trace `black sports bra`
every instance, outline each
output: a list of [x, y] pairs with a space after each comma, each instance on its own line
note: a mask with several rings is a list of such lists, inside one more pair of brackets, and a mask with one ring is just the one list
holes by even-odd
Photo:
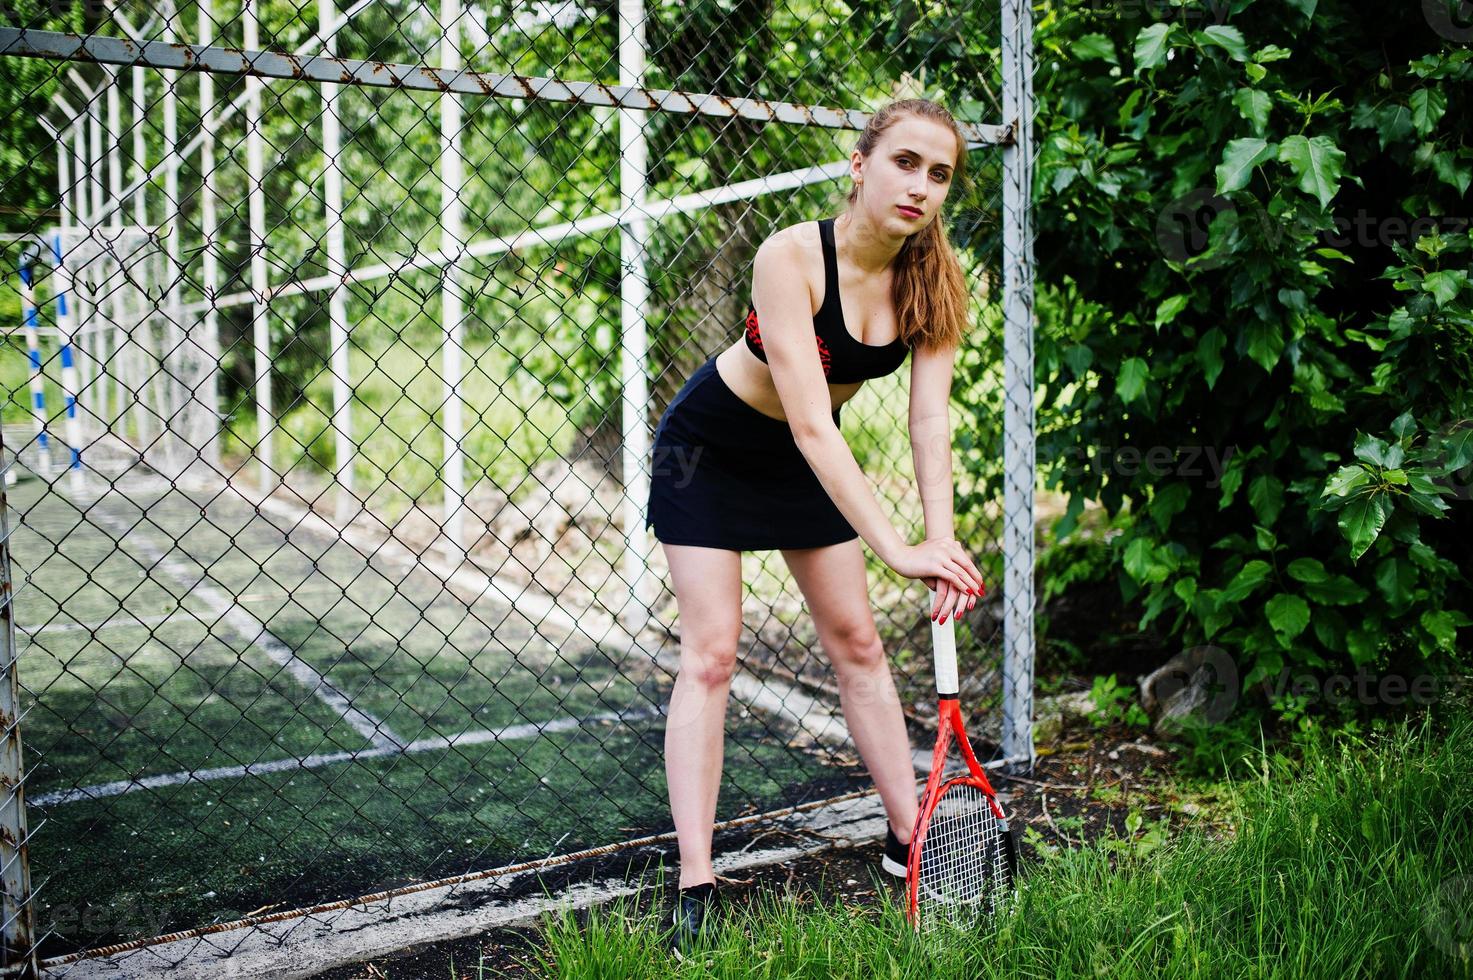
[[[818, 221], [825, 269], [825, 292], [822, 305], [814, 316], [816, 343], [821, 364], [827, 381], [835, 384], [854, 383], [885, 376], [897, 370], [904, 361], [909, 349], [899, 337], [887, 345], [867, 344], [855, 338], [845, 327], [839, 295], [837, 264], [832, 217]], [[747, 346], [757, 358], [766, 363], [767, 359], [763, 346], [755, 308], [749, 303], [745, 324], [745, 338]]]

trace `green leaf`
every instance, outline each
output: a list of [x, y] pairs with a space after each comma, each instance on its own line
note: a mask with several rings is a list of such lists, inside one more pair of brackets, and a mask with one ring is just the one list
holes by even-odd
[[1265, 64], [1287, 59], [1292, 57], [1292, 51], [1274, 44], [1269, 44], [1252, 54], [1254, 61]]
[[1063, 359], [1076, 376], [1083, 376], [1093, 362], [1093, 352], [1090, 347], [1081, 344], [1070, 346], [1063, 351]]
[[1327, 481], [1323, 496], [1336, 496], [1343, 497], [1348, 496], [1358, 488], [1367, 484], [1370, 480], [1370, 475], [1364, 467], [1357, 465], [1346, 465], [1337, 470]]
[[1421, 625], [1433, 636], [1439, 647], [1445, 650], [1452, 650], [1456, 635], [1455, 623], [1451, 612], [1447, 610], [1427, 610], [1420, 618]]
[[1209, 391], [1213, 388], [1223, 366], [1221, 352], [1227, 340], [1221, 329], [1214, 327], [1203, 334], [1198, 343], [1196, 353], [1197, 359], [1202, 368]]
[[1261, 135], [1265, 129], [1272, 102], [1268, 94], [1250, 87], [1241, 87], [1236, 90], [1232, 101], [1242, 117], [1251, 123], [1255, 134]]
[[1097, 59], [1104, 60], [1112, 64], [1119, 64], [1113, 43], [1109, 37], [1100, 33], [1091, 33], [1080, 36], [1071, 46], [1071, 50], [1075, 57], [1081, 61]]
[[1280, 594], [1275, 596], [1266, 603], [1265, 611], [1272, 628], [1286, 640], [1292, 640], [1308, 627], [1310, 619], [1309, 605], [1299, 596], [1288, 594]]
[[1173, 517], [1184, 510], [1190, 498], [1190, 489], [1187, 481], [1174, 481], [1163, 486], [1158, 483], [1153, 489], [1151, 500], [1147, 506], [1152, 518], [1163, 532], [1167, 529]]
[[1346, 637], [1346, 645], [1354, 664], [1358, 667], [1371, 663], [1378, 655], [1381, 643], [1384, 638], [1377, 630], [1364, 628], [1357, 628], [1349, 631]]
[[1304, 591], [1314, 601], [1323, 605], [1346, 605], [1362, 602], [1368, 595], [1368, 591], [1345, 575], [1336, 575], [1324, 582], [1306, 583]]
[[1324, 568], [1323, 564], [1318, 559], [1307, 557], [1301, 557], [1291, 562], [1288, 566], [1288, 572], [1290, 576], [1301, 582], [1308, 583], [1321, 583], [1329, 580], [1329, 575]]
[[1249, 322], [1246, 329], [1248, 337], [1248, 352], [1250, 357], [1262, 366], [1266, 372], [1271, 372], [1280, 359], [1284, 348], [1284, 341], [1277, 322], [1256, 319]]
[[1283, 502], [1283, 483], [1269, 474], [1261, 474], [1250, 483], [1248, 490], [1248, 500], [1256, 515], [1264, 525], [1272, 525], [1280, 512]]
[[1447, 108], [1447, 97], [1440, 89], [1418, 89], [1412, 93], [1409, 99], [1412, 123], [1419, 135], [1427, 136], [1445, 113]]
[[1272, 570], [1268, 562], [1258, 559], [1254, 559], [1245, 564], [1239, 572], [1222, 592], [1223, 601], [1238, 602], [1250, 595], [1268, 578]]
[[1133, 357], [1122, 363], [1117, 388], [1118, 393], [1122, 401], [1128, 404], [1138, 398], [1144, 393], [1149, 374], [1149, 367], [1143, 358]]
[[1423, 279], [1423, 288], [1432, 294], [1439, 308], [1454, 300], [1468, 280], [1468, 273], [1463, 270], [1444, 270], [1427, 274]]
[[1216, 45], [1224, 49], [1233, 60], [1242, 62], [1247, 60], [1248, 54], [1243, 34], [1238, 28], [1225, 25], [1212, 25], [1199, 32], [1195, 32], [1193, 36], [1199, 43]]
[[1414, 432], [1416, 427], [1414, 418], [1411, 411], [1407, 410], [1391, 422], [1391, 430], [1398, 439], [1405, 439]]
[[1226, 194], [1243, 188], [1251, 178], [1254, 167], [1274, 157], [1276, 150], [1275, 145], [1257, 136], [1230, 140], [1224, 148], [1221, 161], [1215, 170], [1217, 184], [1215, 193]]
[[1383, 467], [1398, 465], [1391, 461], [1391, 448], [1385, 441], [1370, 435], [1358, 432], [1356, 442], [1354, 446], [1354, 453], [1357, 458], [1367, 463]]
[[1167, 39], [1173, 25], [1165, 21], [1155, 23], [1141, 29], [1136, 36], [1133, 56], [1135, 65], [1133, 74], [1138, 74], [1142, 70], [1156, 67], [1164, 61], [1169, 44]]
[[1157, 309], [1155, 323], [1157, 328], [1175, 319], [1187, 305], [1190, 297], [1184, 294], [1178, 294], [1162, 300]]
[[1149, 539], [1142, 537], [1137, 537], [1128, 544], [1124, 552], [1123, 561], [1124, 568], [1131, 577], [1140, 582], [1144, 582], [1148, 580], [1152, 566], [1152, 548]]
[[1309, 138], [1298, 134], [1285, 138], [1279, 148], [1278, 159], [1289, 164], [1298, 179], [1298, 189], [1317, 198], [1322, 208], [1327, 206], [1338, 190], [1345, 154], [1330, 138], [1320, 135]]
[[1463, 468], [1473, 461], [1473, 426], [1465, 425], [1440, 440], [1442, 457], [1446, 460], [1446, 473], [1450, 474]]
[[1388, 506], [1380, 494], [1364, 496], [1352, 501], [1339, 515], [1339, 526], [1345, 538], [1349, 541], [1351, 558], [1356, 561], [1366, 552], [1382, 530], [1386, 520]]

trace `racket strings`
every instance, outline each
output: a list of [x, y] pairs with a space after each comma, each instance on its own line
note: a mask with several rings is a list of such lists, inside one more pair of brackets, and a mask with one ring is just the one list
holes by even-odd
[[965, 928], [976, 924], [995, 910], [1008, 889], [1010, 876], [1005, 854], [1005, 825], [998, 820], [983, 790], [967, 784], [952, 785], [942, 794], [930, 816], [922, 845], [918, 878], [917, 903], [923, 928], [945, 923]]

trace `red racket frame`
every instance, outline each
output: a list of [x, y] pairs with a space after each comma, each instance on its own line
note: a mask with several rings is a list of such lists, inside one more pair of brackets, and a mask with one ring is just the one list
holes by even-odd
[[[919, 873], [923, 844], [935, 809], [945, 792], [957, 784], [970, 785], [983, 793], [998, 820], [1005, 822], [1006, 817], [996, 798], [996, 793], [976, 759], [965, 732], [958, 697], [942, 695], [938, 701], [938, 728], [930, 773], [912, 834], [907, 867], [907, 914], [914, 927], [920, 928], [918, 897]], [[965, 774], [942, 781], [946, 758], [953, 732], [969, 771]]]

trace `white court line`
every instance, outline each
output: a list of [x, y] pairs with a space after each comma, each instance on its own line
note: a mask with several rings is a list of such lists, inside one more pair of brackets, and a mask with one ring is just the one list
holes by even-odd
[[532, 738], [540, 735], [566, 731], [601, 721], [641, 721], [664, 714], [659, 706], [628, 711], [599, 713], [582, 718], [565, 717], [544, 723], [521, 723], [497, 729], [465, 732], [450, 736], [431, 736], [400, 746], [386, 745], [364, 750], [317, 754], [265, 762], [162, 774], [141, 779], [121, 780], [86, 787], [42, 793], [27, 797], [27, 805], [48, 807], [89, 799], [100, 799], [142, 790], [174, 786], [193, 781], [207, 781], [264, 775], [290, 770], [319, 768], [341, 762], [381, 757], [403, 753], [443, 750], [453, 747]]
[[[486, 574], [467, 560], [453, 567], [434, 551], [415, 552], [390, 534], [381, 541], [353, 526], [339, 529], [313, 511], [285, 501], [232, 485], [228, 488], [262, 512], [272, 512], [294, 523], [290, 530], [307, 529], [353, 545], [365, 555], [365, 560], [393, 562], [408, 570], [420, 569], [434, 576], [446, 588], [453, 586], [478, 599], [491, 598], [499, 600], [528, 620], [540, 635], [542, 627], [550, 623], [569, 635], [588, 638], [598, 646], [656, 662], [673, 677], [679, 670], [679, 656], [663, 650], [650, 650], [616, 619], [597, 606], [571, 610], [565, 603], [517, 583]], [[758, 678], [739, 664], [731, 680], [730, 693], [738, 700], [777, 718], [821, 741], [834, 745], [848, 745], [851, 737], [841, 714], [828, 704], [774, 677]]]
[[208, 571], [192, 569], [171, 554], [165, 552], [115, 518], [94, 507], [89, 514], [94, 521], [107, 526], [115, 533], [120, 544], [125, 541], [144, 553], [208, 608], [241, 639], [263, 651], [270, 659], [282, 667], [307, 690], [329, 706], [376, 748], [402, 749], [404, 742], [382, 722], [355, 706], [348, 697], [267, 630], [264, 624], [206, 581]]

